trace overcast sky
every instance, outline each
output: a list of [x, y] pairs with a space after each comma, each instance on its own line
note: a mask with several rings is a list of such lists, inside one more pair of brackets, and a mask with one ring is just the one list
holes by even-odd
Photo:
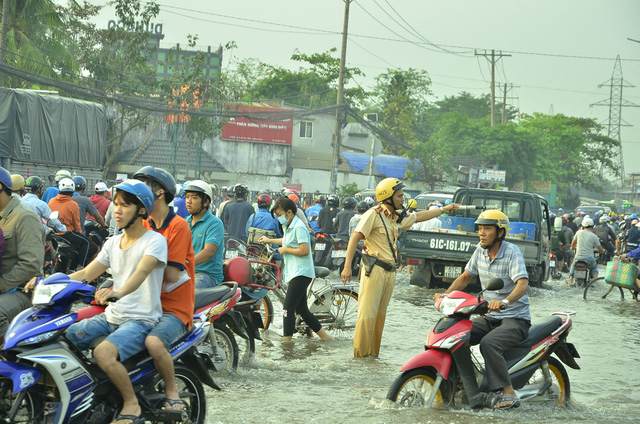
[[[640, 40], [640, 0], [482, 0], [354, 0], [351, 4], [346, 65], [361, 68], [367, 75], [356, 79], [365, 88], [372, 87], [375, 76], [393, 67], [424, 69], [429, 73], [433, 83], [434, 100], [466, 91], [476, 95], [489, 92], [489, 63], [483, 56], [474, 56], [474, 50], [495, 50], [511, 55], [500, 60], [496, 69], [496, 82], [518, 85], [508, 95], [515, 98], [507, 101], [526, 113], [552, 111], [572, 116], [592, 117], [608, 125], [608, 107], [589, 107], [593, 103], [609, 99], [609, 87], [598, 88], [598, 84], [607, 83], [613, 73], [615, 56], [621, 55], [623, 75], [627, 83], [638, 87], [624, 87], [623, 96], [627, 101], [640, 105], [640, 44], [627, 39]], [[340, 47], [344, 13], [344, 0], [245, 0], [218, 2], [207, 0], [162, 0], [160, 16], [155, 20], [163, 24], [164, 46], [177, 43], [186, 44], [186, 34], [198, 34], [201, 47], [216, 47], [235, 40], [238, 48], [224, 54], [223, 67], [243, 58], [256, 58], [274, 65], [296, 68], [300, 65], [289, 58], [296, 49], [308, 54]], [[627, 107], [622, 110], [622, 119], [634, 126], [621, 128], [626, 173], [640, 171], [640, 108]], [[100, 18], [105, 27], [114, 12], [106, 11]]]

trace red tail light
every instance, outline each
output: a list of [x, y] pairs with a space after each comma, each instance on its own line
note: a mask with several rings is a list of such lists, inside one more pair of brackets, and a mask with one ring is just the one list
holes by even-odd
[[326, 237], [326, 235], [322, 233], [318, 233], [316, 236], [316, 238], [321, 239], [325, 239]]
[[424, 263], [424, 259], [420, 259], [408, 258], [407, 257], [406, 262], [409, 265], [423, 265]]

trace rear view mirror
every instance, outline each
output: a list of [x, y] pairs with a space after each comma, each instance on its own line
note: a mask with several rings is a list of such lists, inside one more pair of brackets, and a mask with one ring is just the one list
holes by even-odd
[[498, 290], [502, 289], [504, 286], [504, 282], [502, 279], [498, 278], [493, 278], [486, 283], [486, 287], [485, 290], [495, 291]]

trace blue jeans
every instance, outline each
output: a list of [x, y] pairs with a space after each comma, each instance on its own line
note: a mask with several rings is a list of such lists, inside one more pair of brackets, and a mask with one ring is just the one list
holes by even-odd
[[598, 275], [597, 266], [597, 262], [595, 258], [596, 257], [588, 257], [590, 258], [578, 259], [574, 259], [574, 260], [570, 269], [570, 276], [573, 277], [575, 270], [576, 262], [581, 261], [585, 262], [590, 270], [592, 270], [591, 275], [592, 273], [592, 278], [594, 278]]
[[66, 332], [66, 338], [75, 345], [78, 349], [83, 350], [87, 349], [96, 338], [103, 336], [107, 336], [105, 340], [113, 344], [119, 352], [120, 360], [122, 362], [145, 349], [145, 339], [148, 333], [152, 330], [152, 326], [142, 321], [134, 320], [129, 320], [119, 325], [110, 323], [106, 319], [105, 314], [101, 314], [88, 319], [86, 319], [71, 325]]
[[198, 289], [207, 288], [211, 288], [217, 286], [222, 282], [216, 282], [214, 278], [210, 275], [206, 273], [200, 272], [195, 273], [195, 288]]
[[156, 326], [149, 333], [147, 337], [152, 336], [158, 337], [163, 343], [168, 351], [170, 346], [184, 335], [187, 331], [186, 325], [176, 316], [170, 313], [164, 313]]

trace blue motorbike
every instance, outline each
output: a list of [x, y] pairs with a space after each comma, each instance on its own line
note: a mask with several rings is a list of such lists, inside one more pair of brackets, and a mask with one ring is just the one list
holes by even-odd
[[[90, 303], [94, 297], [94, 287], [71, 279], [66, 275], [58, 273], [39, 281], [34, 288], [33, 307], [21, 312], [9, 326], [1, 353], [0, 370], [0, 421], [8, 423], [79, 423], [102, 424], [110, 423], [121, 409], [122, 399], [118, 391], [91, 356], [91, 350], [80, 351], [64, 337], [66, 329], [77, 320], [78, 314], [71, 309], [75, 302]], [[164, 382], [155, 368], [153, 360], [145, 350], [122, 363], [128, 371], [145, 418], [151, 422], [204, 423], [206, 412], [206, 399], [202, 382], [219, 391], [209, 374], [205, 362], [196, 348], [208, 335], [210, 322], [197, 315], [192, 330], [171, 346], [169, 350], [175, 362], [175, 376], [181, 398], [185, 405], [184, 410], [165, 410]]]

